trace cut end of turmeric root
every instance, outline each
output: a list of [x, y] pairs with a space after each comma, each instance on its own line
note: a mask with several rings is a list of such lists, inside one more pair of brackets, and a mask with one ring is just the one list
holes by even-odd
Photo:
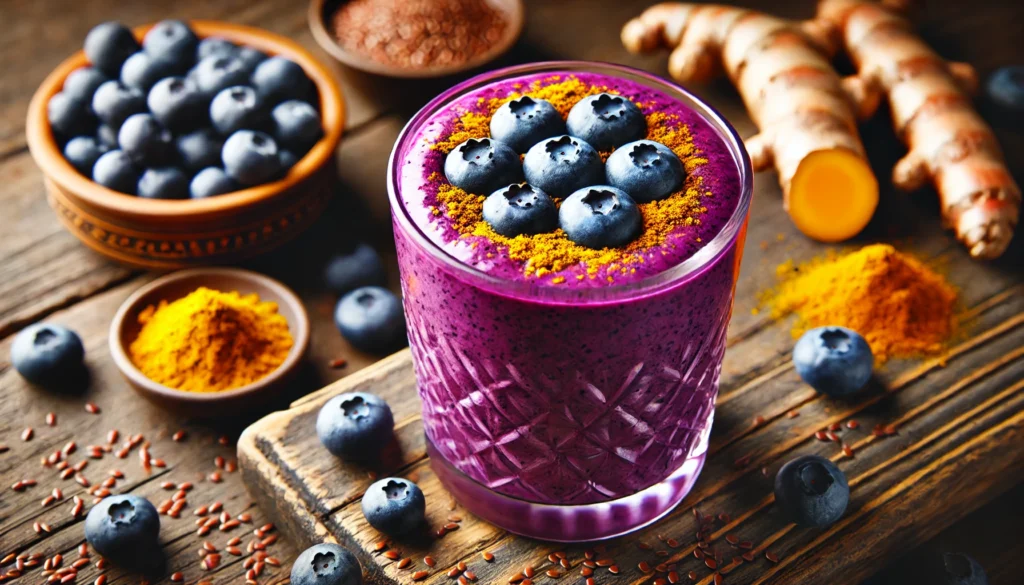
[[870, 220], [878, 204], [878, 183], [870, 167], [862, 157], [850, 151], [839, 148], [812, 152], [802, 159], [793, 176], [786, 197], [787, 210], [798, 229], [810, 238], [823, 242], [840, 242], [851, 238], [861, 232]]

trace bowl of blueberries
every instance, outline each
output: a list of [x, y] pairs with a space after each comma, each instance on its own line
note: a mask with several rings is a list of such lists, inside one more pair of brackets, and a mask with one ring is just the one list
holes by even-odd
[[31, 100], [27, 121], [27, 137], [32, 156], [43, 173], [48, 200], [62, 223], [85, 244], [112, 259], [135, 267], [165, 269], [234, 262], [273, 249], [308, 227], [330, 202], [337, 179], [334, 155], [344, 128], [344, 101], [332, 73], [304, 48], [290, 40], [259, 29], [221, 22], [169, 20], [132, 29], [115, 22], [100, 23], [88, 33], [82, 50], [65, 61], [48, 76]]

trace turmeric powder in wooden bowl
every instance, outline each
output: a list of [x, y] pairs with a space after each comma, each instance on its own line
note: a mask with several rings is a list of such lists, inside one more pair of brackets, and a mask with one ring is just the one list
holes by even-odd
[[[343, 134], [345, 110], [341, 91], [331, 71], [302, 46], [286, 38], [255, 28], [220, 22], [196, 20], [187, 23], [199, 38], [217, 37], [276, 56], [287, 58], [300, 66], [316, 88], [323, 135], [281, 179], [212, 197], [178, 200], [146, 199], [105, 188], [79, 172], [65, 159], [47, 117], [49, 99], [62, 90], [65, 80], [72, 71], [89, 64], [82, 50], [59, 65], [41, 84], [30, 104], [26, 123], [28, 144], [34, 160], [43, 173], [48, 200], [63, 225], [86, 245], [121, 264], [150, 269], [167, 269], [231, 263], [271, 250], [296, 236], [316, 220], [332, 198], [337, 178], [334, 154]], [[152, 25], [132, 29], [137, 39], [141, 39]]]

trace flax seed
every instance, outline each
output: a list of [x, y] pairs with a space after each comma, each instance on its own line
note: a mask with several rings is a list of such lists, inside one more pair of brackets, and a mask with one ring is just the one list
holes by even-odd
[[223, 435], [219, 437], [218, 441], [221, 445], [228, 446], [230, 443], [230, 439], [225, 435]]
[[650, 566], [646, 561], [643, 561], [638, 564], [638, 568], [641, 572], [648, 573], [652, 572], [652, 570]]
[[826, 434], [827, 437], [829, 441], [836, 442], [840, 442], [841, 440], [838, 435], [834, 432], [830, 430]]
[[172, 496], [172, 500], [177, 502], [178, 501], [185, 500], [187, 496], [187, 492], [183, 490], [179, 490]]
[[571, 563], [567, 560], [569, 559], [561, 558], [563, 559], [559, 559], [559, 564], [565, 569], [570, 569], [571, 567]]
[[672, 548], [678, 548], [680, 544], [677, 540], [671, 538], [666, 541], [666, 545]]
[[658, 578], [653, 581], [652, 585], [667, 585], [668, 581], [664, 578]]
[[[408, 567], [412, 562], [411, 558], [407, 557], [402, 559], [397, 563], [396, 567], [399, 569], [404, 569]], [[270, 562], [272, 557], [268, 558], [267, 562], [273, 566], [278, 566], [280, 565]]]
[[456, 568], [454, 567], [447, 572], [448, 577], [453, 579], [459, 576], [461, 572]]
[[220, 473], [218, 472], [213, 472], [208, 475], [208, 480], [213, 483], [219, 483], [222, 481], [222, 477]]
[[443, 526], [444, 529], [449, 532], [454, 531], [459, 529], [459, 524], [453, 522], [447, 524]]
[[187, 436], [186, 431], [182, 430], [179, 430], [172, 435], [172, 440], [175, 442], [182, 442]]
[[278, 540], [278, 536], [276, 535], [271, 535], [264, 538], [261, 542], [266, 548], [273, 544]]
[[796, 410], [791, 410], [786, 413], [787, 418], [792, 419], [798, 417], [800, 413]]
[[584, 560], [582, 564], [587, 567], [592, 568], [596, 568], [597, 566], [596, 562], [595, 562], [591, 560]]
[[398, 550], [393, 549], [384, 553], [384, 557], [392, 560], [396, 560], [400, 558], [401, 554]]
[[460, 571], [464, 571], [467, 569], [467, 565], [464, 561], [460, 561], [456, 566]]
[[222, 469], [224, 468], [225, 460], [223, 456], [217, 455], [214, 460], [214, 464], [218, 469]]
[[99, 570], [105, 570], [109, 562], [105, 559], [100, 559], [95, 565], [95, 567]]
[[818, 431], [814, 433], [814, 437], [818, 440], [820, 441], [827, 442], [829, 439], [827, 433], [824, 431]]
[[524, 581], [524, 577], [521, 573], [513, 576], [508, 579], [508, 583], [513, 584], [523, 582], [524, 585], [530, 581]]
[[86, 412], [93, 414], [99, 414], [100, 410], [98, 406], [90, 402], [91, 403], [86, 403], [85, 408]]
[[559, 560], [557, 556], [553, 553], [550, 553], [547, 558], [549, 562], [553, 563], [557, 563]]
[[236, 546], [232, 546], [228, 545], [230, 546], [226, 546], [225, 551], [234, 556], [240, 556], [242, 555], [242, 551]]
[[612, 559], [598, 559], [595, 564], [599, 567], [606, 567], [610, 566], [614, 564], [614, 560]]
[[610, 565], [612, 566], [608, 567], [608, 571], [613, 574], [619, 574], [620, 570], [618, 566], [619, 565]]
[[549, 569], [544, 573], [550, 578], [558, 578], [561, 576], [560, 572], [556, 569], [551, 568], [553, 569]]
[[850, 420], [846, 422], [846, 427], [851, 430], [855, 430], [859, 428], [860, 425], [858, 421], [854, 419]]
[[457, 580], [458, 584], [461, 585], [467, 585], [470, 583], [469, 582], [465, 576], [459, 576]]
[[593, 569], [583, 566], [580, 571], [581, 576], [586, 577], [590, 577], [593, 573]]
[[739, 538], [733, 534], [728, 534], [725, 536], [725, 540], [730, 544], [736, 546], [739, 542]]
[[680, 581], [680, 577], [678, 571], [670, 571], [667, 576], [668, 583], [675, 585]]
[[244, 563], [243, 561], [243, 569], [250, 569], [256, 561], [257, 560], [253, 557], [249, 557]]
[[89, 558], [82, 558], [75, 561], [71, 566], [77, 570], [81, 568], [90, 564]]
[[766, 550], [765, 552], [765, 556], [767, 560], [773, 563], [777, 563], [779, 561], [778, 557], [775, 553]]
[[204, 525], [199, 528], [196, 533], [199, 536], [205, 536], [209, 534], [211, 530], [212, 529], [208, 526]]
[[63, 584], [69, 583], [75, 581], [77, 578], [77, 573], [69, 573], [60, 578], [60, 583]]
[[471, 581], [475, 582], [477, 579], [477, 577], [474, 572], [467, 570], [464, 573], [465, 578]]
[[724, 582], [724, 577], [719, 573], [715, 573], [714, 576], [714, 581], [715, 585], [720, 585]]
[[107, 444], [112, 444], [116, 443], [119, 437], [119, 433], [116, 429], [112, 429], [108, 432], [107, 437]]
[[21, 440], [25, 442], [32, 440], [34, 435], [34, 431], [32, 427], [26, 427], [21, 434]]
[[717, 561], [713, 557], [709, 556], [705, 556], [704, 561], [705, 564], [708, 568], [713, 570], [717, 568]]
[[95, 580], [93, 585], [105, 585], [107, 579], [105, 575], [99, 575]]
[[241, 523], [233, 519], [220, 525], [220, 531], [226, 532], [241, 525]]
[[591, 577], [586, 579], [585, 585], [595, 585], [596, 583], [595, 579]]
[[421, 570], [414, 573], [413, 572], [412, 578], [414, 581], [418, 581], [424, 579], [430, 574], [426, 571]]
[[535, 573], [534, 570], [535, 569], [531, 566], [527, 566], [523, 571], [523, 575], [527, 578], [532, 579]]
[[78, 549], [78, 553], [80, 557], [89, 557], [89, 549], [87, 543], [82, 543]]
[[494, 558], [495, 558], [493, 554], [488, 551], [484, 551], [480, 553], [482, 557], [486, 562], [493, 562]]
[[45, 419], [46, 424], [51, 427], [56, 426], [57, 422], [57, 418], [55, 412], [47, 412]]

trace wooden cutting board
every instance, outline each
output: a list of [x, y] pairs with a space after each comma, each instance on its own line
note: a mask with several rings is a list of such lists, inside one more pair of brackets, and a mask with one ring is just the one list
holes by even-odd
[[[369, 582], [383, 584], [412, 583], [420, 570], [420, 584], [453, 583], [447, 572], [463, 561], [480, 583], [504, 584], [530, 566], [537, 572], [533, 581], [584, 583], [581, 571], [586, 554], [615, 562], [617, 575], [602, 565], [592, 573], [598, 585], [664, 585], [672, 581], [714, 583], [718, 573], [726, 584], [799, 583], [806, 585], [856, 583], [1024, 479], [1024, 322], [1024, 279], [1017, 271], [974, 262], [937, 228], [912, 244], [915, 254], [941, 263], [962, 294], [964, 333], [941, 358], [891, 362], [880, 370], [872, 392], [853, 401], [837, 401], [816, 394], [799, 380], [788, 357], [793, 343], [788, 322], [775, 322], [755, 311], [757, 291], [774, 283], [774, 266], [786, 258], [805, 259], [825, 249], [802, 240], [785, 241], [775, 235], [786, 218], [775, 198], [756, 198], [735, 305], [708, 461], [691, 495], [667, 518], [633, 535], [592, 546], [551, 544], [514, 536], [470, 516], [439, 485], [426, 454], [410, 353], [406, 350], [331, 385], [252, 425], [239, 440], [239, 459], [250, 492], [300, 547], [331, 539], [356, 551]], [[400, 450], [374, 471], [339, 462], [322, 448], [315, 435], [315, 419], [320, 406], [331, 396], [356, 389], [385, 397], [393, 409]], [[777, 469], [791, 458], [810, 452], [834, 458], [847, 475], [852, 490], [851, 503], [843, 519], [828, 529], [803, 529], [788, 523], [773, 504], [772, 483]], [[374, 477], [405, 476], [419, 483], [427, 498], [427, 517], [434, 530], [452, 522], [458, 527], [427, 543], [390, 543], [384, 551], [376, 548], [382, 538], [362, 517], [359, 499]], [[841, 443], [853, 448], [853, 458], [842, 455], [840, 443], [814, 439], [815, 432], [835, 425]], [[705, 527], [707, 561], [695, 557], [697, 531]], [[559, 567], [560, 559], [551, 553], [564, 553], [569, 569]], [[397, 568], [404, 557], [412, 560], [404, 569]], [[495, 555], [490, 563], [481, 554], [486, 551]], [[559, 577], [545, 575], [556, 566]]]

